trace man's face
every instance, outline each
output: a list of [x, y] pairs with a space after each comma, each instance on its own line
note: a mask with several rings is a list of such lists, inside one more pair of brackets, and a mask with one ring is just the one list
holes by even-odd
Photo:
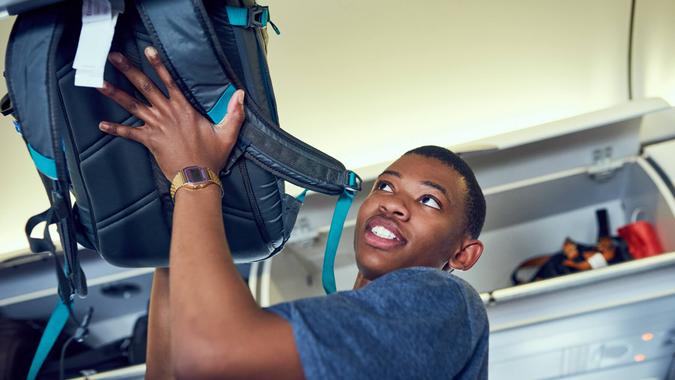
[[423, 266], [441, 268], [447, 263], [449, 258], [460, 248], [465, 236], [465, 206], [466, 186], [461, 176], [454, 170], [439, 160], [415, 154], [409, 154], [401, 157], [379, 176], [371, 192], [359, 210], [354, 241], [357, 262], [359, 270], [367, 280], [371, 280], [397, 269], [416, 266]]

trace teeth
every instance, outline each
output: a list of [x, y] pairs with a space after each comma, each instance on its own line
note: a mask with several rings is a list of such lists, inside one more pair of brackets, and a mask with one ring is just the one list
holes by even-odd
[[396, 235], [384, 227], [382, 226], [376, 226], [371, 229], [372, 233], [379, 237], [386, 239], [392, 240], [396, 238]]

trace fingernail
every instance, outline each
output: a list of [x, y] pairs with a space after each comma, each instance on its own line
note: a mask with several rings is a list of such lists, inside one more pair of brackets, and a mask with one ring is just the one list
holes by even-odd
[[105, 93], [109, 92], [110, 88], [110, 84], [108, 82], [104, 81], [102, 87], [98, 89], [103, 93]]
[[243, 90], [239, 90], [238, 101], [239, 104], [242, 105], [244, 104], [245, 92]]
[[115, 63], [120, 64], [122, 61], [121, 55], [118, 53], [117, 53], [114, 52], [109, 54], [109, 59]]
[[148, 46], [145, 50], [146, 55], [147, 55], [152, 58], [156, 58], [158, 54], [157, 50], [153, 47], [152, 46]]
[[110, 129], [110, 125], [104, 122], [100, 122], [99, 125], [99, 129], [103, 131], [106, 131]]

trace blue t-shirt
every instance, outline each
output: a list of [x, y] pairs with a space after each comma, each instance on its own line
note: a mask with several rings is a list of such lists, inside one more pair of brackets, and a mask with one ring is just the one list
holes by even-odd
[[292, 326], [295, 341], [306, 379], [487, 379], [487, 370], [489, 329], [485, 308], [479, 296], [471, 286], [457, 277], [435, 269], [418, 267], [398, 270], [381, 277], [361, 289], [342, 292], [324, 297], [304, 299], [272, 306], [269, 310], [285, 318]]

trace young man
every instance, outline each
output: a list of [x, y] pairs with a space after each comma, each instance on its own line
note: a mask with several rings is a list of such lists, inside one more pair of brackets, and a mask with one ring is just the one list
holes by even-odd
[[[194, 191], [180, 189], [176, 193], [169, 269], [157, 269], [151, 297], [147, 377], [151, 379], [182, 378], [338, 379], [441, 378], [476, 379], [487, 378], [488, 324], [482, 301], [469, 285], [446, 271], [471, 269], [484, 249], [478, 238], [485, 216], [485, 200], [470, 168], [454, 154], [440, 147], [421, 147], [402, 156], [380, 175], [373, 189], [359, 210], [355, 235], [355, 251], [359, 272], [354, 291], [278, 305], [266, 310], [258, 307], [238, 273], [230, 255], [220, 209], [221, 191], [217, 184]], [[144, 144], [152, 153], [169, 181], [183, 168], [196, 165], [219, 173], [236, 141], [243, 118], [244, 91], [236, 92], [229, 104], [227, 118], [215, 127], [191, 107], [175, 85], [154, 49], [148, 48], [145, 54], [168, 89], [169, 99], [122, 55], [114, 53], [109, 58], [147, 98], [149, 107], [107, 83], [101, 91], [146, 123], [134, 128], [103, 121], [99, 126], [103, 131]]]

